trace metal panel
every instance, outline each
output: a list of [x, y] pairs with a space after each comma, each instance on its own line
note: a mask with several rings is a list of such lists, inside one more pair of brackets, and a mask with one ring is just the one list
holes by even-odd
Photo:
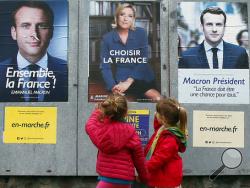
[[94, 104], [88, 104], [88, 72], [89, 50], [88, 42], [89, 30], [89, 1], [80, 1], [79, 6], [79, 53], [80, 51], [79, 59], [79, 71], [83, 74], [79, 74], [78, 97], [79, 95], [78, 102], [78, 160], [78, 175], [95, 175], [95, 168], [96, 150], [92, 145], [85, 132], [85, 123], [91, 111], [94, 107]]
[[[187, 103], [182, 105], [188, 110], [188, 118], [189, 140], [187, 150], [183, 155], [184, 167], [184, 175], [209, 175], [222, 165], [221, 157], [223, 152], [226, 148], [193, 147], [193, 110], [208, 111], [243, 111], [245, 116], [244, 125], [245, 126], [244, 131], [245, 131], [244, 136], [245, 145], [244, 148], [238, 148], [242, 155], [243, 159], [242, 163], [238, 168], [232, 169], [224, 168], [222, 175], [246, 175], [250, 173], [249, 152], [250, 152], [249, 135], [250, 130], [249, 123], [249, 104], [245, 105], [216, 104], [195, 104]], [[169, 38], [170, 42], [169, 50], [171, 55], [169, 60], [170, 64], [170, 85], [171, 87], [170, 96], [178, 97], [178, 64], [176, 63], [178, 58], [177, 45], [177, 16], [176, 12], [177, 6], [177, 2], [191, 2], [189, 1], [172, 1], [168, 0], [170, 20], [169, 18]], [[229, 1], [232, 2], [248, 2], [248, 16], [249, 14], [249, 2], [245, 1]], [[200, 1], [191, 1], [194, 2], [202, 2]]]
[[69, 79], [69, 95], [68, 102], [53, 102], [31, 103], [0, 103], [0, 120], [2, 128], [1, 131], [1, 136], [3, 132], [4, 120], [4, 106], [50, 106], [57, 107], [57, 142], [55, 145], [51, 144], [8, 144], [0, 143], [0, 149], [2, 154], [0, 157], [0, 175], [43, 175], [47, 176], [54, 175], [76, 175], [77, 171], [76, 165], [77, 149], [76, 142], [77, 144], [77, 112], [76, 108], [77, 104], [77, 77], [74, 75], [77, 75], [78, 35], [78, 12], [78, 1], [74, 0], [69, 2], [69, 34], [68, 57]]
[[[87, 176], [96, 175], [95, 169], [96, 161], [96, 156], [97, 150], [91, 142], [85, 132], [85, 124], [90, 114], [94, 107], [95, 103], [89, 103], [88, 100], [88, 68], [87, 70], [89, 59], [89, 47], [87, 42], [89, 38], [89, 1], [83, 0], [80, 1], [79, 18], [79, 60], [79, 72], [84, 74], [79, 74], [79, 82], [78, 105], [79, 103], [78, 110], [79, 114], [78, 121], [79, 128], [78, 129], [78, 175], [83, 175]], [[161, 15], [160, 23], [161, 31], [161, 61], [165, 68], [161, 70], [161, 81], [162, 79], [161, 88], [164, 94], [164, 95], [168, 95], [169, 89], [169, 85], [167, 77], [168, 67], [167, 63], [168, 55], [168, 51], [167, 47], [168, 43], [168, 27], [167, 29], [168, 22], [167, 18], [168, 16], [167, 12], [168, 7], [165, 4], [163, 0], [161, 3]], [[153, 122], [153, 117], [155, 109], [155, 103], [140, 103], [130, 102], [129, 105], [129, 109], [150, 109], [150, 122]], [[152, 128], [150, 125], [150, 136], [152, 133]], [[136, 2], [140, 2], [140, 1], [133, 1]], [[142, 3], [146, 1], [141, 1]]]

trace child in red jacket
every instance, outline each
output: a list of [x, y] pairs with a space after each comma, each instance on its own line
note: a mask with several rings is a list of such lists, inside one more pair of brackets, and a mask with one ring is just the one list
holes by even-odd
[[170, 98], [162, 99], [157, 103], [156, 108], [156, 112], [154, 126], [155, 131], [145, 148], [145, 153], [147, 160], [146, 164], [149, 172], [148, 186], [155, 188], [177, 188], [181, 187], [182, 177], [183, 177], [182, 170], [183, 166], [182, 163], [182, 159], [178, 153], [179, 152], [184, 152], [186, 148], [186, 137], [185, 133], [187, 132], [186, 128], [187, 120], [187, 115], [186, 111], [176, 100]]
[[145, 159], [141, 141], [133, 126], [125, 122], [124, 119], [128, 110], [126, 98], [120, 95], [115, 94], [109, 96], [102, 104], [101, 102], [95, 111], [91, 115], [86, 124], [86, 131], [94, 145], [98, 148], [98, 153], [96, 166], [96, 170], [99, 175], [98, 179], [100, 180], [96, 188], [130, 188], [132, 183], [135, 178], [135, 167], [141, 180], [145, 183], [147, 179], [147, 170], [145, 164]]

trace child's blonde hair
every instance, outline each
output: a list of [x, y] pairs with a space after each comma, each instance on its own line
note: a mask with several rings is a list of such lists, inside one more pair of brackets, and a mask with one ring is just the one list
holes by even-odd
[[111, 24], [112, 28], [117, 28], [118, 26], [117, 21], [122, 10], [126, 8], [130, 8], [133, 12], [134, 16], [134, 20], [130, 28], [131, 30], [135, 30], [135, 22], [136, 10], [134, 6], [128, 3], [122, 3], [124, 4], [119, 4], [116, 10], [114, 17], [114, 23]]
[[172, 126], [173, 125], [178, 125], [178, 121], [179, 123], [179, 127], [182, 132], [185, 133], [187, 132], [187, 113], [185, 108], [181, 107], [177, 100], [176, 100], [172, 98], [166, 98], [159, 100], [156, 105], [156, 110], [159, 115], [160, 115], [164, 122]]
[[103, 113], [103, 115], [108, 117], [112, 120], [121, 121], [126, 116], [128, 109], [127, 101], [125, 97], [117, 94], [110, 94], [105, 101], [100, 104], [101, 109]]

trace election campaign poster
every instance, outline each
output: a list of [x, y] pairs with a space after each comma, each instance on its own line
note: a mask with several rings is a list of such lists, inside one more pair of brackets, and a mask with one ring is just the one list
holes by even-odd
[[111, 93], [118, 93], [125, 96], [129, 101], [136, 102], [152, 102], [159, 98], [161, 89], [160, 64], [161, 64], [160, 51], [160, 2], [124, 1], [120, 2], [102, 1], [90, 1], [89, 34], [89, 60], [88, 95], [88, 102], [94, 102], [103, 101]]
[[180, 102], [185, 103], [198, 103], [221, 104], [249, 104], [249, 66], [248, 55], [249, 51], [248, 44], [248, 18], [247, 3], [241, 2], [219, 2], [180, 2], [178, 5], [178, 29], [179, 49], [178, 53], [179, 58], [178, 65], [178, 97]]
[[244, 112], [226, 111], [193, 111], [193, 147], [229, 147], [244, 148]]
[[57, 107], [28, 107], [10, 106], [6, 106], [5, 109], [4, 130], [3, 133], [3, 143], [30, 144], [56, 144], [57, 117]]
[[68, 29], [68, 1], [65, 0], [61, 1], [1, 1], [0, 4], [0, 52], [0, 102], [57, 102], [68, 101], [68, 67], [67, 63]]
[[141, 139], [142, 145], [146, 145], [149, 139], [149, 110], [129, 110], [128, 113], [129, 114], [125, 117], [125, 121], [129, 123], [135, 127], [136, 131], [140, 138]]

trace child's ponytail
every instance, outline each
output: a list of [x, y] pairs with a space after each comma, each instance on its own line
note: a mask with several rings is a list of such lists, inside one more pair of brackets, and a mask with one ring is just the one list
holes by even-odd
[[[157, 113], [160, 115], [163, 121], [171, 126], [178, 125], [179, 129], [187, 136], [187, 112], [185, 108], [180, 106], [180, 105], [177, 100], [176, 100], [172, 98], [164, 98], [166, 99], [162, 99], [157, 103], [156, 108]], [[178, 124], [179, 121], [179, 126]]]
[[186, 137], [188, 136], [187, 125], [187, 112], [185, 108], [180, 106], [178, 106], [179, 113], [180, 129], [186, 136]]
[[100, 108], [103, 113], [103, 116], [99, 118], [101, 121], [104, 117], [108, 117], [112, 120], [117, 121], [122, 121], [125, 116], [127, 113], [128, 108], [127, 101], [125, 97], [117, 94], [110, 94], [105, 101], [100, 104]]

